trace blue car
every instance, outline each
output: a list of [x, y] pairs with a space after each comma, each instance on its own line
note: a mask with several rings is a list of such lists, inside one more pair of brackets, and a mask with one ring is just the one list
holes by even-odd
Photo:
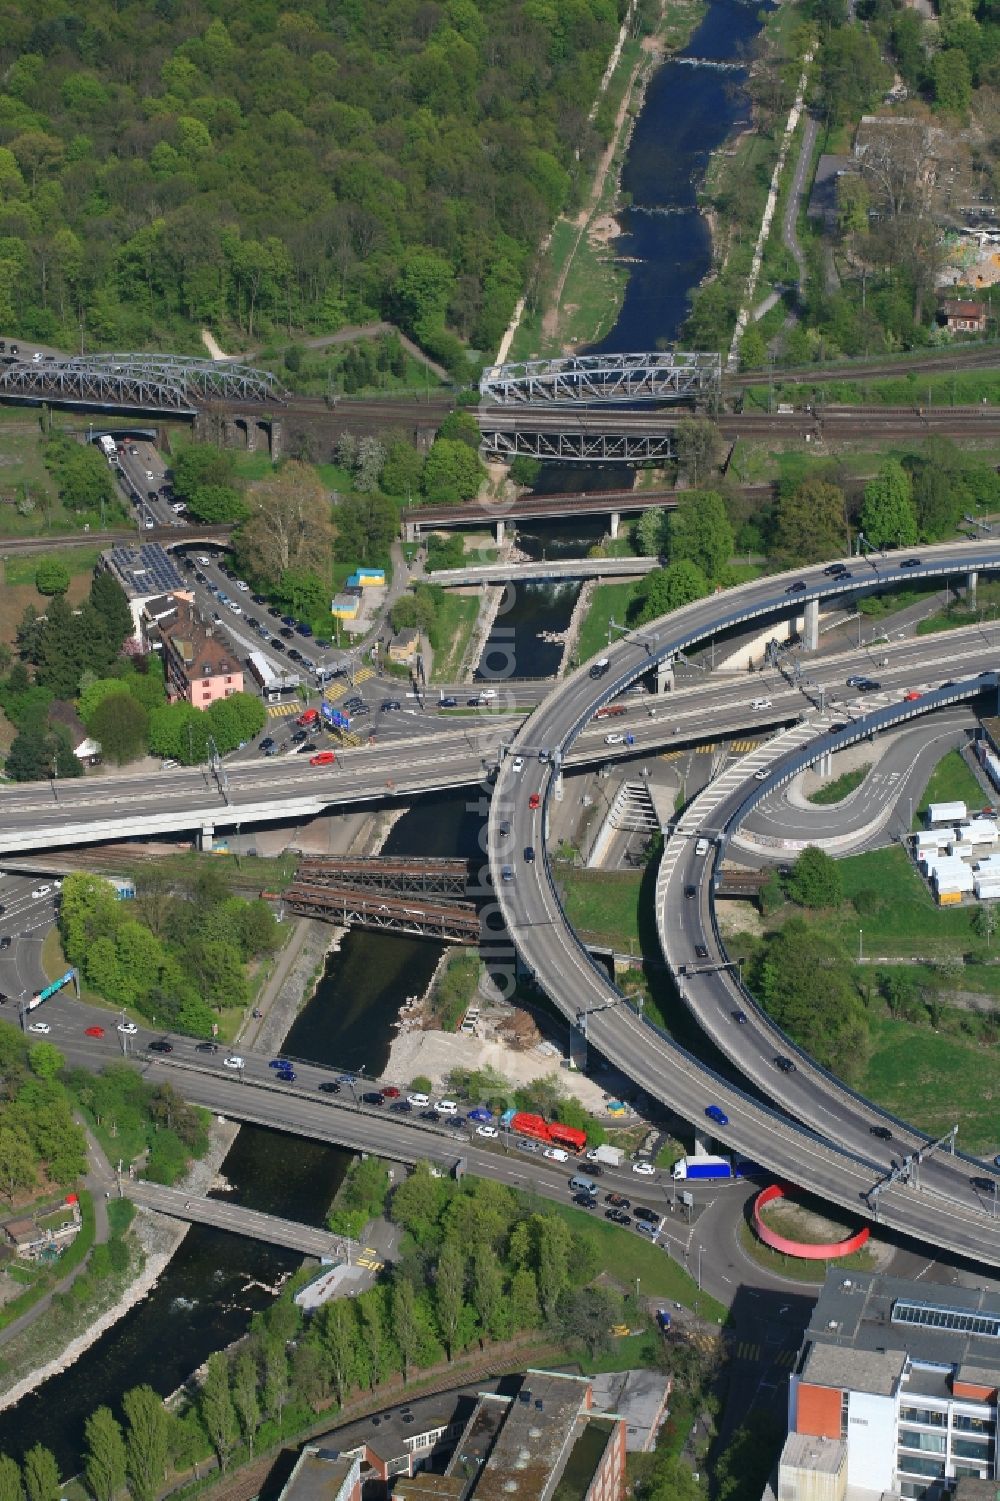
[[468, 1116], [468, 1120], [480, 1123], [491, 1123], [493, 1119], [493, 1115], [491, 1111], [484, 1107], [477, 1107], [469, 1111]]
[[271, 1060], [268, 1065], [270, 1069], [277, 1070], [284, 1070], [290, 1068], [291, 1065], [285, 1060], [279, 1057]]
[[706, 1108], [705, 1115], [714, 1122], [720, 1126], [727, 1126], [729, 1123], [729, 1118], [719, 1106], [713, 1104]]
[[276, 1077], [282, 1082], [290, 1083], [295, 1081], [296, 1077], [294, 1070], [289, 1068], [278, 1071]]
[[350, 1085], [357, 1082], [357, 1076], [349, 1073], [338, 1076], [338, 1083], [345, 1085]]

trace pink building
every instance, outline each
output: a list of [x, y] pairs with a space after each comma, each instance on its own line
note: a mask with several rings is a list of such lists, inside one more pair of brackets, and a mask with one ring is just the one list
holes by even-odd
[[213, 627], [202, 622], [188, 601], [179, 599], [174, 619], [160, 621], [167, 689], [171, 700], [185, 699], [199, 709], [206, 709], [215, 701], [243, 690], [243, 672], [238, 660], [221, 635], [215, 633]]

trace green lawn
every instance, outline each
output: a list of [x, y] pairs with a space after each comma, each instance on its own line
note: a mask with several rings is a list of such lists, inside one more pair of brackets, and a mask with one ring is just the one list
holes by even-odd
[[1000, 1149], [1000, 1058], [995, 1051], [970, 1042], [942, 1037], [931, 1030], [888, 1019], [872, 1021], [873, 1052], [860, 1085], [862, 1092], [934, 1136], [959, 1123], [959, 1145], [966, 1150], [992, 1153]]
[[623, 582], [598, 585], [593, 592], [588, 611], [582, 623], [576, 653], [577, 662], [583, 663], [601, 651], [607, 649], [609, 621], [613, 618], [619, 625], [624, 623], [628, 605], [636, 587], [634, 583]]
[[823, 806], [835, 804], [841, 801], [860, 786], [871, 769], [871, 763], [867, 763], [847, 772], [808, 795], [808, 801], [814, 804]]
[[478, 618], [480, 602], [478, 595], [464, 595], [452, 589], [444, 592], [440, 607], [438, 630], [441, 639], [449, 643], [445, 649], [435, 652], [431, 681], [442, 682], [453, 681], [458, 672]]
[[635, 1292], [636, 1277], [640, 1282], [640, 1294], [651, 1294], [677, 1301], [697, 1311], [704, 1317], [723, 1322], [726, 1316], [726, 1307], [705, 1293], [699, 1293], [695, 1281], [662, 1247], [597, 1217], [593, 1213], [564, 1204], [545, 1201], [544, 1212], [560, 1214], [575, 1230], [588, 1233], [598, 1244], [602, 1271], [621, 1286], [625, 1292]]
[[631, 949], [639, 944], [638, 908], [643, 872], [638, 870], [608, 872], [559, 867], [556, 878], [562, 894], [567, 916], [573, 928], [586, 938], [621, 949], [623, 945]]
[[979, 808], [987, 801], [986, 794], [958, 751], [950, 751], [937, 765], [916, 810], [918, 814], [923, 814], [931, 803], [954, 801], [962, 801], [972, 808]]
[[33, 585], [37, 568], [42, 561], [59, 562], [66, 567], [72, 577], [92, 574], [103, 548], [99, 545], [54, 549], [50, 552], [15, 555], [4, 559], [4, 579], [8, 586]]
[[[897, 846], [839, 860], [846, 904], [837, 915], [824, 914], [824, 926], [836, 927], [849, 950], [857, 949], [858, 927], [863, 928], [865, 951], [917, 952], [928, 954], [963, 953], [982, 944], [973, 938], [968, 908], [938, 908], [923, 884], [907, 853]], [[854, 897], [864, 903], [863, 917], [854, 906]]]

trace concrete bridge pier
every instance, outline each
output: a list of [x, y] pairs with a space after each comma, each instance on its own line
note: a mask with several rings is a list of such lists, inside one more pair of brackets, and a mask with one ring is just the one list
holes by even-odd
[[812, 651], [818, 650], [819, 639], [819, 602], [817, 598], [806, 602], [804, 613], [803, 634], [802, 638], [805, 649]]
[[613, 541], [618, 538], [620, 527], [621, 513], [616, 511], [611, 513], [610, 520], [610, 536]]
[[200, 848], [203, 852], [212, 850], [214, 841], [214, 826], [210, 825], [204, 825], [200, 832]]
[[668, 658], [658, 662], [656, 672], [656, 693], [661, 694], [674, 688], [674, 658]]
[[501, 518], [496, 521], [495, 526], [495, 542], [498, 547], [504, 546], [505, 538], [505, 520]]
[[966, 591], [968, 596], [974, 600], [976, 595], [978, 580], [978, 572], [975, 570], [970, 570], [967, 575], [966, 582]]

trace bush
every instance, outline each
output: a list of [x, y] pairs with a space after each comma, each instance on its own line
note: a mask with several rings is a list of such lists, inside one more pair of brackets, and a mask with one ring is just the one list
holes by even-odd
[[39, 593], [48, 596], [63, 593], [68, 589], [70, 578], [69, 570], [59, 561], [52, 559], [44, 559], [38, 564], [35, 575], [35, 587]]

